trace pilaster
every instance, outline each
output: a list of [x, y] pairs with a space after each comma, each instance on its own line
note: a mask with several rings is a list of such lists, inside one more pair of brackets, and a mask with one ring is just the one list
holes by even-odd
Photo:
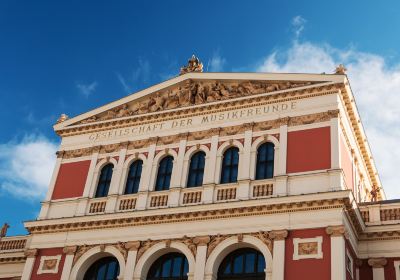
[[387, 259], [383, 258], [372, 258], [368, 260], [368, 264], [372, 267], [373, 273], [373, 280], [385, 280], [384, 267], [385, 266], [387, 265]]
[[37, 249], [27, 249], [24, 254], [27, 258], [25, 262], [24, 268], [22, 274], [21, 280], [30, 280], [33, 269], [34, 264], [38, 251]]
[[240, 155], [239, 167], [238, 180], [250, 180], [251, 153], [252, 135], [252, 130], [248, 130], [244, 132], [244, 139], [243, 150]]
[[326, 233], [331, 236], [331, 280], [346, 280], [346, 256], [345, 241], [344, 237], [345, 233], [345, 227], [341, 225], [342, 226], [330, 226], [326, 228]]
[[63, 248], [63, 253], [66, 254], [63, 268], [60, 280], [67, 280], [69, 279], [75, 253], [77, 250], [77, 246], [68, 246]]
[[204, 175], [203, 185], [210, 184], [214, 184], [215, 182], [215, 171], [216, 167], [217, 155], [219, 136], [215, 135], [211, 137], [211, 143], [209, 155], [207, 159], [206, 158], [207, 164], [206, 162], [207, 169]]
[[286, 230], [277, 230], [275, 231], [270, 232], [269, 237], [274, 240], [273, 241], [273, 260], [272, 267], [273, 265], [272, 272], [272, 280], [284, 280], [285, 258], [285, 239], [286, 239], [288, 235], [288, 231]]
[[288, 132], [288, 128], [287, 124], [285, 124], [280, 126], [279, 133], [279, 143], [278, 160], [279, 158], [277, 165], [276, 175], [286, 175], [287, 155], [287, 146]]
[[204, 278], [206, 261], [207, 253], [207, 248], [208, 244], [210, 241], [210, 237], [208, 236], [204, 236], [200, 237], [195, 237], [193, 241], [197, 246], [196, 260], [195, 267], [194, 275], [193, 279], [196, 280], [203, 280]]
[[123, 279], [133, 279], [133, 276], [136, 264], [137, 252], [140, 246], [140, 242], [138, 241], [134, 241], [136, 242], [128, 242], [125, 244], [125, 248], [128, 250], [128, 254], [127, 258], [125, 271]]
[[340, 118], [336, 117], [331, 119], [330, 124], [330, 130], [331, 150], [331, 169], [337, 169], [341, 168], [340, 164], [341, 160], [340, 143], [340, 128], [339, 119]]

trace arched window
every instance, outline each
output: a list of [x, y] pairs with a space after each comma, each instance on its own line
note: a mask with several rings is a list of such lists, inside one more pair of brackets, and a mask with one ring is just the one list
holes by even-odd
[[219, 268], [218, 273], [218, 280], [235, 280], [239, 279], [244, 280], [265, 280], [265, 268], [266, 266], [264, 256], [259, 252], [253, 249], [249, 248], [245, 248], [243, 249], [239, 249], [231, 253], [224, 259]]
[[256, 173], [256, 180], [263, 179], [273, 178], [274, 168], [274, 144], [269, 142], [267, 142], [261, 145], [260, 145], [257, 151]]
[[137, 193], [138, 191], [141, 177], [143, 162], [142, 160], [135, 160], [130, 166], [126, 183], [124, 194], [130, 194]]
[[119, 265], [118, 260], [114, 257], [106, 257], [98, 260], [90, 266], [90, 267], [85, 274], [83, 279], [86, 280], [116, 280], [118, 276], [119, 272]]
[[96, 191], [95, 197], [106, 197], [108, 194], [109, 189], [113, 172], [113, 164], [107, 164], [102, 168], [99, 179]]
[[171, 156], [166, 156], [161, 160], [159, 164], [156, 183], [155, 190], [157, 191], [168, 190], [170, 186], [171, 177], [173, 165], [173, 157]]
[[188, 262], [186, 258], [183, 254], [179, 253], [170, 253], [162, 256], [154, 262], [150, 268], [146, 280], [187, 280], [188, 278], [187, 273], [188, 275]]
[[222, 166], [221, 178], [220, 182], [221, 184], [228, 183], [236, 182], [237, 180], [238, 171], [239, 157], [239, 149], [236, 147], [232, 147], [228, 149], [224, 152]]
[[203, 151], [199, 151], [192, 156], [190, 162], [189, 172], [187, 184], [187, 187], [192, 187], [201, 186], [203, 183], [203, 179], [205, 163], [205, 155], [206, 155]]

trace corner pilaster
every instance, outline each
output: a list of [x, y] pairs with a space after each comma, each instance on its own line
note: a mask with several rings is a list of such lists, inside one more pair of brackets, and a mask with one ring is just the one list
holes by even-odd
[[326, 232], [331, 238], [331, 280], [346, 280], [346, 257], [345, 238], [344, 240], [345, 232], [345, 227], [341, 225], [339, 226], [329, 226], [326, 228]]

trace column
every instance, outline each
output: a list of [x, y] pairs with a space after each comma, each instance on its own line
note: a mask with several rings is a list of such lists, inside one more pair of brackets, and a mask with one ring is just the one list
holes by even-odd
[[137, 252], [140, 247], [140, 241], [136, 241], [132, 242], [127, 242], [125, 245], [125, 247], [128, 251], [128, 255], [126, 263], [124, 277], [122, 278], [128, 280], [133, 279], [133, 276], [135, 268], [137, 255]]
[[[276, 162], [277, 166], [275, 173], [275, 183], [273, 193], [275, 195], [287, 195], [288, 192], [287, 187], [287, 173], [286, 169], [287, 161], [287, 142], [288, 128], [287, 123], [289, 120], [289, 118], [282, 119], [283, 125], [280, 126], [279, 141], [279, 149], [275, 152], [278, 156], [278, 161]], [[277, 147], [274, 148], [277, 149]]]
[[345, 226], [330, 226], [326, 228], [326, 233], [331, 236], [331, 280], [346, 280], [346, 254], [344, 234], [345, 234]]
[[136, 208], [139, 210], [144, 210], [146, 207], [147, 203], [148, 193], [150, 189], [150, 185], [152, 173], [153, 164], [156, 148], [156, 143], [149, 145], [147, 160], [146, 161], [146, 165], [143, 171], [142, 170], [142, 174], [139, 187], [138, 198]]
[[207, 169], [204, 175], [203, 183], [204, 189], [203, 193], [202, 198], [203, 203], [212, 203], [213, 201], [215, 183], [215, 173], [216, 167], [217, 155], [219, 136], [214, 134], [211, 138], [211, 143], [209, 155], [206, 160], [206, 163]]
[[63, 248], [63, 253], [65, 253], [65, 259], [63, 268], [60, 280], [68, 280], [70, 276], [70, 273], [72, 268], [74, 256], [77, 249], [77, 246], [68, 246]]
[[368, 260], [368, 264], [372, 267], [373, 273], [373, 280], [385, 280], [384, 269], [384, 267], [387, 263], [387, 259], [383, 258], [372, 258]]
[[251, 154], [252, 134], [252, 130], [247, 130], [244, 134], [245, 138], [244, 139], [244, 147], [242, 152], [240, 156], [238, 180], [239, 184], [237, 197], [242, 200], [249, 199], [250, 193], [250, 176]]
[[112, 213], [116, 210], [116, 206], [120, 187], [121, 187], [122, 175], [123, 167], [125, 160], [127, 152], [127, 147], [128, 143], [127, 142], [125, 143], [120, 143], [122, 148], [119, 153], [117, 167], [116, 165], [113, 169], [113, 174], [108, 195], [107, 198], [107, 202], [105, 212], [108, 213]]
[[205, 276], [205, 269], [207, 253], [207, 248], [208, 244], [210, 241], [210, 237], [208, 236], [203, 236], [201, 237], [195, 237], [193, 241], [197, 246], [196, 260], [193, 280], [203, 280]]
[[25, 262], [24, 268], [22, 274], [21, 280], [30, 280], [33, 268], [37, 254], [38, 250], [36, 249], [27, 249], [24, 254], [27, 258]]
[[87, 177], [82, 197], [79, 201], [79, 205], [78, 206], [76, 215], [79, 216], [85, 215], [88, 201], [92, 186], [93, 186], [93, 181], [96, 181], [97, 173], [99, 173], [94, 171], [96, 167], [99, 154], [99, 150], [97, 149], [92, 155]]
[[272, 231], [269, 236], [273, 241], [273, 252], [272, 275], [272, 280], [284, 280], [285, 257], [285, 240], [288, 235], [288, 231], [286, 230], [278, 230], [276, 231]]

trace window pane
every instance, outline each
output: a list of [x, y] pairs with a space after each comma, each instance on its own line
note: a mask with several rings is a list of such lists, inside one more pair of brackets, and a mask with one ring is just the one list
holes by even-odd
[[181, 274], [182, 262], [182, 258], [180, 257], [176, 257], [175, 259], [174, 257], [173, 263], [173, 267], [172, 276], [175, 277], [180, 276]]
[[162, 269], [162, 277], [169, 277], [171, 272], [171, 259], [166, 260], [163, 264]]
[[257, 271], [258, 272], [264, 272], [265, 270], [265, 261], [264, 257], [260, 252], [258, 255]]
[[253, 253], [250, 253], [246, 254], [245, 268], [245, 272], [248, 273], [254, 273], [255, 271], [255, 265], [256, 254], [252, 252]]
[[233, 271], [235, 274], [240, 273], [244, 272], [243, 271], [243, 255], [239, 255], [235, 257], [233, 265]]

